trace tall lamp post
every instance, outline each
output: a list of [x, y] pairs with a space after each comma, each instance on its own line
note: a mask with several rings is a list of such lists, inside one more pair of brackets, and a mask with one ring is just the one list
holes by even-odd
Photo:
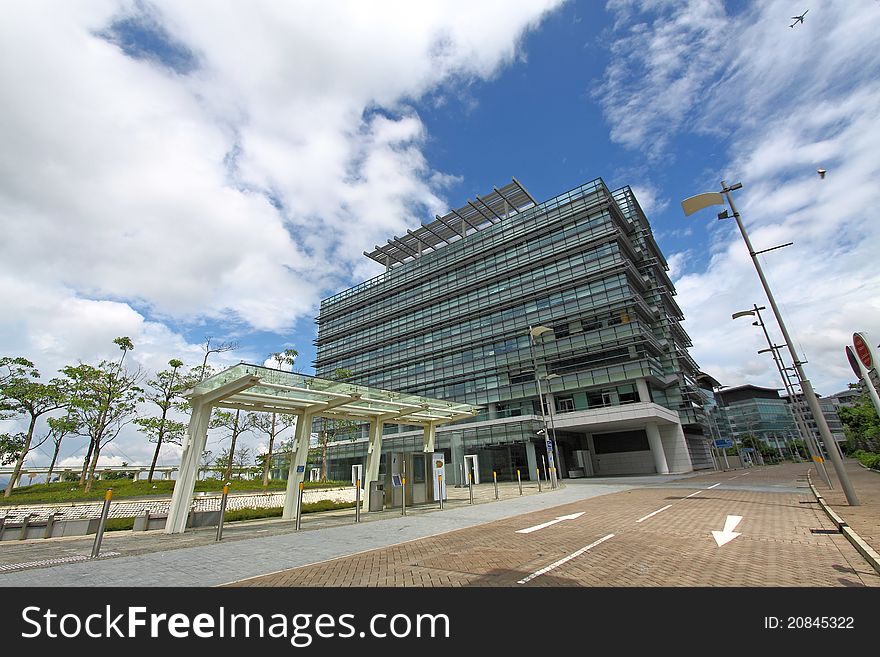
[[[860, 504], [857, 495], [850, 482], [844, 467], [843, 462], [811, 384], [802, 367], [803, 362], [798, 356], [792, 339], [786, 327], [757, 257], [758, 253], [753, 247], [731, 196], [731, 192], [741, 188], [743, 184], [737, 183], [729, 187], [721, 180], [721, 192], [706, 192], [681, 201], [685, 215], [689, 215], [701, 209], [714, 205], [724, 205], [725, 197], [745, 243], [786, 344], [801, 385], [802, 392], [812, 412], [828, 454], [831, 459], [849, 505], [856, 506]], [[728, 212], [725, 210], [718, 215], [719, 219], [729, 218]]]
[[826, 484], [829, 488], [833, 487], [824, 465], [824, 460], [811, 432], [796, 406], [796, 399], [794, 390], [790, 380], [784, 372], [782, 358], [778, 351], [783, 345], [774, 345], [760, 313], [761, 309], [766, 311], [766, 307], [753, 304], [753, 309], [733, 313], [732, 319], [748, 316], [752, 316], [758, 319], [752, 324], [758, 326], [762, 329], [769, 348], [758, 351], [759, 354], [769, 352], [772, 356], [791, 404], [792, 414], [798, 427], [799, 432]]
[[544, 408], [544, 398], [541, 383], [541, 379], [538, 374], [534, 348], [536, 337], [552, 330], [551, 328], [544, 326], [534, 326], [529, 325], [530, 351], [533, 367], [534, 375], [539, 395], [539, 403], [541, 410], [543, 429], [543, 437], [545, 444], [549, 469], [551, 488], [557, 488], [557, 480], [554, 456]]
[[[558, 444], [555, 431], [554, 418], [553, 419], [555, 402], [552, 404], [548, 398], [547, 408], [550, 421], [550, 430], [552, 437], [553, 449], [555, 457], [555, 462], [558, 476], [558, 470], [562, 465], [559, 455]], [[544, 381], [547, 382], [552, 379], [559, 378], [561, 377], [557, 374], [553, 373], [544, 377]], [[548, 382], [547, 386], [549, 394], [550, 384]]]

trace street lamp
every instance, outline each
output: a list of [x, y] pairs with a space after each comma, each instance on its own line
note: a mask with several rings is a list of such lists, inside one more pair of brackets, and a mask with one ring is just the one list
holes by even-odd
[[[758, 253], [754, 250], [731, 195], [732, 191], [740, 189], [743, 185], [739, 182], [729, 187], [721, 180], [722, 191], [703, 193], [683, 200], [681, 204], [685, 215], [689, 215], [701, 209], [714, 205], [723, 205], [725, 197], [745, 243], [786, 344], [790, 353], [793, 364], [799, 378], [802, 392], [812, 412], [828, 454], [831, 458], [837, 475], [840, 481], [848, 503], [852, 506], [859, 505], [858, 497], [851, 485], [840, 455], [811, 384], [802, 368], [803, 361], [798, 357], [793, 341], [790, 336], [757, 257]], [[729, 218], [729, 213], [725, 210], [718, 215], [719, 219]]]
[[824, 465], [820, 450], [800, 413], [800, 411], [796, 406], [796, 399], [794, 389], [788, 377], [784, 371], [782, 356], [777, 351], [784, 345], [774, 345], [760, 313], [761, 310], [767, 310], [764, 306], [753, 305], [753, 309], [733, 313], [732, 320], [749, 315], [758, 319], [752, 324], [761, 327], [768, 345], [768, 349], [759, 350], [758, 354], [770, 352], [776, 366], [791, 404], [792, 413], [802, 438], [819, 470], [829, 488], [833, 487]]
[[[558, 443], [556, 438], [554, 420], [553, 418], [555, 402], [550, 404], [548, 400], [547, 408], [550, 421], [550, 429], [552, 437], [553, 447], [557, 467], [561, 467], [561, 462], [558, 450]], [[561, 377], [555, 373], [551, 373], [542, 378], [545, 381]], [[548, 382], [548, 393], [550, 387]]]
[[534, 349], [536, 337], [552, 330], [551, 328], [544, 326], [534, 326], [529, 325], [530, 348], [530, 352], [533, 365], [534, 376], [538, 389], [543, 428], [543, 434], [549, 466], [551, 485], [552, 488], [557, 488], [557, 478], [552, 443], [549, 437], [548, 428], [544, 407], [544, 400], [541, 379], [538, 375], [537, 366]]

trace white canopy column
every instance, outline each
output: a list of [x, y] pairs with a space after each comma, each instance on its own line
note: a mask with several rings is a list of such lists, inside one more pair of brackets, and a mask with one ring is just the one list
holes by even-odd
[[435, 450], [436, 428], [434, 423], [429, 423], [424, 426], [424, 447], [423, 451], [427, 453], [433, 453]]
[[295, 520], [299, 489], [299, 484], [303, 481], [305, 476], [304, 472], [308, 454], [313, 415], [308, 412], [298, 416], [295, 434], [294, 446], [295, 450], [291, 458], [282, 518], [286, 520]]
[[378, 476], [381, 455], [382, 441], [382, 435], [384, 423], [377, 417], [370, 420], [369, 431], [369, 440], [364, 486], [364, 492], [362, 504], [362, 510], [368, 511], [370, 500], [370, 482], [377, 480]]
[[206, 445], [209, 422], [214, 402], [252, 387], [259, 382], [259, 378], [249, 373], [207, 391], [201, 391], [197, 385], [191, 396], [192, 412], [184, 447], [178, 478], [175, 484], [164, 533], [181, 533], [185, 531], [188, 516], [191, 509], [193, 495], [200, 459]]

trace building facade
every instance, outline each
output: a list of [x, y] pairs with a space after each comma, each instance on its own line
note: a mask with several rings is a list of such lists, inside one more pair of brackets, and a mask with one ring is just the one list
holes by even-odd
[[[688, 471], [712, 467], [703, 407], [704, 396], [695, 380], [698, 367], [688, 354], [690, 339], [679, 323], [683, 320], [664, 258], [653, 237], [650, 226], [629, 186], [611, 192], [600, 178], [539, 204], [516, 180], [365, 254], [386, 266], [385, 273], [322, 301], [318, 322], [316, 376], [329, 377], [340, 368], [350, 371], [354, 383], [479, 405], [483, 411], [476, 418], [437, 430], [437, 449], [445, 452], [449, 483], [464, 482], [465, 456], [474, 456], [475, 476], [483, 478], [532, 479], [557, 463], [560, 477]], [[333, 445], [330, 478], [347, 478], [351, 465], [363, 462], [366, 451], [364, 436], [353, 435]], [[420, 433], [389, 426], [383, 449], [406, 452], [421, 449]]]
[[[832, 399], [817, 395], [820, 408], [833, 438], [838, 444], [846, 441], [843, 424], [837, 413], [837, 407]], [[802, 394], [798, 393], [793, 400], [787, 397], [785, 399], [792, 407], [793, 412], [800, 413], [809, 429], [819, 444], [822, 444], [821, 435], [811, 409]]]
[[736, 447], [755, 447], [749, 437], [754, 437], [769, 447], [778, 451], [781, 456], [788, 457], [792, 452], [792, 443], [799, 438], [798, 429], [787, 400], [779, 395], [778, 390], [751, 385], [736, 386], [715, 391], [717, 406], [715, 422], [721, 438], [731, 440]]

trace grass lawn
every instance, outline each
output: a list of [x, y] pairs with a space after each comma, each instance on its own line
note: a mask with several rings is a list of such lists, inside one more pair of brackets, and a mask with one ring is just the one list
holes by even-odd
[[[70, 482], [62, 482], [47, 484], [37, 484], [13, 489], [10, 498], [0, 497], [0, 507], [18, 505], [103, 500], [107, 488], [113, 488], [113, 500], [136, 497], [147, 497], [153, 495], [167, 496], [171, 494], [176, 482], [172, 480], [155, 480], [151, 483], [145, 480], [133, 481], [129, 479], [97, 480], [89, 493], [84, 493], [84, 487]], [[253, 492], [263, 492], [262, 478], [251, 480], [231, 480], [230, 493]], [[207, 479], [196, 481], [195, 492], [222, 491], [224, 481], [219, 479]], [[344, 481], [334, 482], [305, 482], [305, 489], [346, 486], [351, 486], [350, 482]], [[286, 490], [287, 481], [279, 479], [270, 481], [267, 490], [271, 492]]]

